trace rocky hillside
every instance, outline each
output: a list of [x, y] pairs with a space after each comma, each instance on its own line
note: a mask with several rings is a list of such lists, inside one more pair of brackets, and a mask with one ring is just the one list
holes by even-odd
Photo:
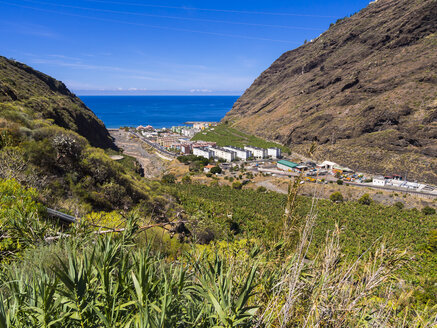
[[26, 65], [13, 60], [0, 56], [0, 117], [4, 117], [18, 123], [23, 123], [24, 116], [33, 116], [31, 118], [52, 119], [56, 125], [74, 131], [88, 139], [92, 146], [104, 148], [115, 148], [113, 141], [104, 125], [89, 108], [86, 107], [82, 101], [69, 91], [63, 83]]
[[294, 50], [286, 52], [255, 80], [224, 119], [244, 131], [291, 146], [293, 150], [302, 152], [313, 140], [319, 143], [317, 155], [320, 159], [328, 159], [355, 169], [375, 173], [391, 173], [408, 174], [408, 178], [437, 183], [437, 0], [380, 0], [372, 3], [355, 15], [339, 20], [324, 33], [314, 40]]

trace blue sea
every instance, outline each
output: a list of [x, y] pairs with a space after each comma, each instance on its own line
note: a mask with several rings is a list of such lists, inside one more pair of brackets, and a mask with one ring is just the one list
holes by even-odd
[[188, 121], [219, 121], [232, 107], [238, 96], [80, 96], [81, 100], [103, 121], [107, 128], [117, 128], [123, 126], [151, 125], [156, 128], [176, 126]]

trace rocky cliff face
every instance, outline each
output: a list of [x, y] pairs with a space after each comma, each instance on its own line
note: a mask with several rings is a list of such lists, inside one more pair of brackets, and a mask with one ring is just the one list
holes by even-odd
[[437, 183], [437, 0], [379, 0], [351, 17], [340, 20], [318, 38], [294, 50], [285, 53], [260, 75], [238, 101], [224, 119], [243, 130], [290, 146], [296, 151], [304, 151], [312, 141], [319, 143], [317, 155], [320, 159], [329, 159], [358, 170], [369, 171], [373, 173], [409, 173], [408, 178]]
[[104, 125], [96, 116], [80, 99], [70, 92], [63, 83], [24, 64], [0, 56], [0, 118], [4, 113], [9, 119], [16, 120], [20, 120], [20, 116], [26, 116], [31, 115], [33, 118], [52, 119], [56, 125], [72, 130], [88, 139], [92, 146], [104, 148], [116, 148], [107, 130]]

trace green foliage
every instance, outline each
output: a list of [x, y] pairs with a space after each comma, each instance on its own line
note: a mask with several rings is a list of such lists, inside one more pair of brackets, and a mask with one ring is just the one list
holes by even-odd
[[343, 180], [341, 179], [339, 179], [335, 182], [339, 185], [343, 185]]
[[330, 200], [333, 202], [338, 203], [343, 202], [344, 199], [342, 194], [340, 193], [342, 192], [335, 192], [330, 195]]
[[94, 240], [82, 240], [82, 244], [71, 241], [63, 244], [64, 252], [67, 256], [59, 257], [51, 268], [44, 265], [28, 268], [23, 265], [4, 270], [0, 278], [2, 284], [0, 308], [0, 319], [4, 327], [178, 327], [213, 327], [224, 323], [228, 327], [250, 327], [257, 308], [248, 304], [253, 297], [257, 267], [249, 265], [239, 276], [234, 276], [235, 268], [227, 263], [225, 259], [218, 257], [212, 263], [206, 258], [194, 259], [190, 258], [182, 263], [169, 264], [147, 246], [141, 250], [132, 248], [132, 235], [130, 231], [118, 237], [100, 237]]
[[198, 140], [216, 142], [218, 146], [230, 146], [243, 147], [246, 145], [250, 145], [263, 148], [275, 147], [279, 148], [284, 152], [288, 152], [291, 150], [287, 147], [273, 142], [266, 141], [260, 138], [250, 135], [231, 127], [226, 124], [220, 124], [220, 125], [210, 128], [195, 135], [191, 140]]
[[432, 252], [436, 253], [437, 251], [437, 229], [434, 229], [430, 231], [428, 237], [428, 249]]
[[175, 175], [173, 174], [166, 174], [162, 177], [161, 181], [166, 184], [174, 184], [176, 180]]
[[370, 205], [373, 201], [369, 194], [368, 195], [367, 193], [363, 195], [358, 199], [358, 203], [362, 204], [363, 205]]
[[196, 162], [204, 166], [208, 165], [209, 161], [207, 158], [191, 154], [189, 155], [182, 155], [177, 157], [177, 160], [182, 163], [186, 164], [190, 164]]
[[399, 201], [395, 203], [394, 206], [400, 210], [402, 210], [404, 207], [404, 203]]
[[222, 169], [218, 166], [215, 166], [210, 169], [210, 173], [214, 174], [218, 174], [222, 173]]
[[185, 175], [182, 179], [182, 181], [181, 179], [182, 183], [186, 184], [190, 184], [192, 181], [191, 177], [189, 175]]
[[422, 213], [425, 215], [434, 215], [436, 212], [437, 211], [433, 208], [429, 206], [425, 206], [422, 210]]
[[0, 231], [3, 237], [0, 242], [1, 259], [3, 260], [18, 251], [28, 247], [34, 247], [44, 242], [44, 237], [48, 234], [55, 234], [57, 230], [51, 223], [43, 219], [44, 210], [41, 204], [36, 201], [38, 194], [36, 190], [23, 188], [19, 183], [14, 180], [0, 180]]
[[243, 184], [241, 183], [242, 182], [236, 181], [232, 183], [232, 188], [235, 189], [239, 190], [242, 189]]
[[256, 192], [264, 193], [268, 190], [263, 186], [259, 186], [256, 190], [258, 191]]

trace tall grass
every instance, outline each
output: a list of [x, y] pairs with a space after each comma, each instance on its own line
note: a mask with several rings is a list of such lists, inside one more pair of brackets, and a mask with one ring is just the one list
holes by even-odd
[[140, 233], [134, 217], [130, 218], [122, 232], [103, 235], [93, 233], [82, 227], [69, 233], [69, 237], [57, 239], [48, 245], [44, 241], [44, 230], [25, 223], [34, 217], [16, 211], [11, 231], [17, 240], [39, 241], [38, 247], [29, 247], [21, 252], [15, 262], [1, 265], [0, 278], [0, 327], [245, 327], [434, 327], [437, 323], [437, 307], [431, 303], [417, 304], [414, 294], [416, 290], [398, 277], [397, 271], [412, 260], [405, 251], [387, 249], [382, 239], [378, 239], [356, 259], [343, 255], [341, 241], [342, 229], [338, 227], [326, 233], [325, 243], [314, 256], [309, 254], [317, 215], [317, 197], [314, 197], [309, 214], [303, 218], [295, 213], [299, 183], [299, 178], [289, 189], [288, 201], [283, 218], [282, 241], [252, 249], [248, 247], [241, 252], [218, 252], [214, 246], [204, 246], [205, 252], [195, 245], [188, 249], [187, 254], [171, 259], [156, 249], [152, 240], [140, 246], [138, 237]]

